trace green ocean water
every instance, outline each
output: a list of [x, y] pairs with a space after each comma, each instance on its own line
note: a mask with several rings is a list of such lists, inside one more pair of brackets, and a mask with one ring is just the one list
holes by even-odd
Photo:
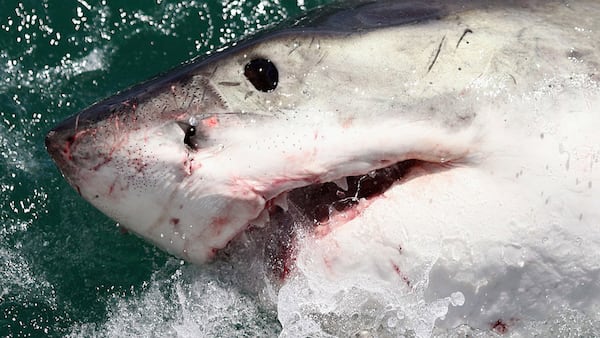
[[[210, 331], [191, 331], [183, 324], [167, 327], [163, 323], [170, 321], [188, 307], [181, 299], [168, 299], [188, 281], [182, 281], [180, 262], [134, 236], [120, 232], [114, 223], [79, 197], [62, 178], [44, 149], [44, 135], [55, 123], [100, 99], [171, 68], [192, 57], [204, 54], [222, 45], [324, 4], [332, 0], [281, 1], [275, 0], [241, 0], [197, 1], [158, 0], [139, 2], [120, 0], [35, 0], [23, 1], [1, 0], [0, 8], [0, 336], [129, 335], [212, 335], [216, 332], [226, 336], [277, 332], [278, 326], [275, 313], [250, 310], [220, 325], [212, 324]], [[240, 302], [252, 303], [252, 299], [242, 296], [228, 301], [220, 292], [220, 297], [240, 308]], [[201, 277], [193, 283], [204, 283]]]

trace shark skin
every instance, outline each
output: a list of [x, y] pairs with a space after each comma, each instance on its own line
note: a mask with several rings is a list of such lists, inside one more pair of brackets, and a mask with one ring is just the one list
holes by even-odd
[[[254, 231], [271, 232], [280, 227], [276, 213], [289, 214], [296, 235], [286, 247], [279, 277], [270, 279], [279, 291], [279, 319], [286, 334], [311, 334], [311, 326], [293, 316], [297, 312], [338, 334], [355, 334], [342, 324], [351, 314], [340, 313], [336, 322], [315, 320], [306, 313], [327, 314], [354, 294], [363, 294], [380, 308], [387, 306], [408, 314], [405, 304], [419, 300], [440, 308], [417, 335], [432, 333], [433, 327], [454, 328], [463, 325], [504, 334], [524, 326], [527, 321], [542, 321], [561, 309], [573, 309], [600, 321], [600, 132], [600, 19], [600, 3], [585, 0], [572, 3], [535, 1], [449, 2], [376, 2], [326, 10], [294, 27], [263, 34], [115, 95], [69, 118], [47, 134], [46, 147], [67, 181], [89, 202], [128, 229], [174, 255], [196, 264], [205, 264], [234, 243], [247, 241]], [[308, 195], [308, 187], [337, 185], [339, 201], [313, 205], [330, 207], [324, 219], [314, 219], [297, 196]], [[402, 171], [389, 186], [367, 197], [360, 195], [362, 179], [402, 165]], [[256, 60], [263, 62], [254, 75], [260, 78], [274, 66], [278, 76], [267, 75], [266, 90], [257, 85], [248, 70]], [[400, 321], [407, 328], [420, 328], [417, 317]], [[359, 177], [355, 193], [349, 193], [349, 177]], [[349, 207], [331, 208], [341, 200], [350, 200]], [[371, 334], [399, 333], [371, 327]]]

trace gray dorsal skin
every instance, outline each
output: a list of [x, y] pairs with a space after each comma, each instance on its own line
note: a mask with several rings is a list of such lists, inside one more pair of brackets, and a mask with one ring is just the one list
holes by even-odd
[[[337, 293], [358, 288], [393, 309], [407, 294], [424, 301], [443, 300], [458, 291], [466, 300], [463, 305], [450, 308], [438, 325], [452, 327], [463, 324], [486, 329], [516, 325], [527, 320], [544, 320], [559, 307], [573, 308], [598, 321], [600, 284], [595, 282], [600, 271], [600, 213], [597, 203], [600, 193], [600, 140], [599, 125], [600, 3], [593, 1], [564, 2], [554, 1], [439, 1], [435, 2], [377, 2], [347, 5], [350, 9], [324, 8], [284, 29], [265, 33], [179, 68], [94, 105], [60, 124], [47, 135], [46, 146], [62, 173], [82, 197], [132, 231], [169, 252], [194, 263], [204, 263], [250, 227], [265, 226], [275, 205], [290, 203], [287, 192], [324, 182], [339, 182], [348, 176], [362, 176], [404, 161], [413, 161], [405, 176], [378, 198], [366, 201], [339, 193], [357, 205], [341, 215], [332, 210], [330, 223], [294, 243], [295, 267], [288, 267], [296, 279], [281, 281], [319, 287], [304, 294], [282, 287], [289, 297], [304, 297], [306, 301], [289, 301], [300, 308], [280, 311], [283, 328], [295, 325], [291, 313], [306, 313], [318, 308], [338, 308], [333, 304], [310, 307], [324, 300], [345, 300]], [[279, 70], [276, 89], [261, 92], [246, 76], [246, 68], [258, 60]], [[264, 232], [282, 225], [273, 221]], [[298, 216], [300, 223], [311, 218]]]
[[85, 127], [88, 123], [93, 124], [122, 109], [126, 115], [128, 105], [123, 106], [123, 102], [138, 104], [154, 97], [157, 92], [163, 91], [172, 83], [184, 82], [199, 72], [205, 71], [206, 65], [260, 43], [265, 39], [273, 39], [279, 37], [285, 40], [286, 36], [311, 35], [323, 36], [336, 35], [346, 35], [359, 32], [363, 32], [403, 25], [418, 24], [424, 24], [430, 20], [439, 20], [447, 15], [459, 13], [463, 11], [496, 6], [515, 6], [514, 1], [430, 1], [342, 1], [337, 5], [333, 5], [323, 8], [316, 9], [299, 19], [286, 23], [291, 27], [281, 30], [273, 30], [260, 33], [241, 42], [236, 42], [231, 46], [224, 47], [222, 51], [210, 56], [202, 56], [167, 73], [161, 75], [144, 83], [134, 86], [116, 95], [95, 104], [61, 123], [55, 129], [79, 127]]
[[488, 9], [496, 7], [511, 7], [534, 8], [545, 1], [487, 1], [483, 0], [471, 1], [393, 1], [342, 1], [338, 4], [316, 9], [302, 17], [298, 19], [290, 20], [281, 24], [289, 27], [282, 30], [269, 30], [222, 48], [220, 52], [209, 56], [202, 56], [169, 72], [158, 76], [148, 81], [132, 87], [116, 95], [101, 101], [82, 111], [60, 124], [54, 129], [81, 127], [101, 120], [122, 109], [127, 115], [127, 105], [123, 106], [123, 102], [134, 103], [138, 104], [155, 96], [157, 92], [163, 91], [172, 83], [184, 82], [199, 72], [205, 71], [206, 65], [213, 63], [221, 58], [227, 58], [231, 55], [260, 43], [265, 39], [274, 39], [278, 36], [285, 40], [287, 36], [310, 35], [317, 36], [344, 35], [404, 25], [423, 24], [430, 20], [439, 20], [449, 15], [455, 15], [464, 11], [480, 9]]
[[186, 64], [146, 82], [132, 87], [116, 95], [95, 104], [67, 120], [54, 129], [67, 128], [73, 128], [76, 123], [80, 127], [102, 120], [122, 108], [122, 102], [135, 102], [139, 103], [155, 96], [157, 92], [162, 91], [172, 83], [177, 82], [184, 82], [196, 72], [215, 60], [221, 58], [226, 58], [240, 50], [259, 43], [265, 38], [271, 38], [275, 35], [302, 34], [346, 34], [406, 24], [417, 23], [427, 20], [440, 18], [447, 10], [444, 5], [438, 2], [425, 3], [417, 1], [384, 1], [380, 2], [351, 1], [314, 10], [303, 17], [287, 23], [290, 27], [282, 31], [262, 32], [241, 42], [235, 42], [232, 46], [224, 47], [224, 51], [210, 56], [202, 56]]
[[297, 29], [301, 29], [325, 32], [340, 33], [349, 33], [361, 31], [365, 31], [421, 22], [428, 20], [439, 19], [448, 13], [448, 9], [442, 3], [437, 1], [425, 2], [417, 1], [355, 2], [354, 6], [348, 7], [349, 3], [340, 4], [341, 8], [337, 8], [332, 6], [316, 17], [306, 16], [308, 23], [298, 25]]
[[342, 1], [337, 5], [333, 5], [323, 8], [316, 9], [301, 18], [281, 24], [290, 26], [286, 29], [261, 32], [240, 42], [236, 42], [231, 46], [227, 46], [219, 53], [209, 56], [202, 56], [167, 73], [161, 75], [144, 83], [134, 86], [116, 95], [97, 103], [66, 120], [54, 129], [67, 128], [73, 128], [77, 122], [78, 127], [83, 127], [87, 124], [102, 120], [122, 108], [122, 102], [135, 102], [139, 103], [155, 96], [157, 92], [162, 91], [172, 83], [177, 82], [184, 82], [195, 73], [205, 67], [205, 63], [211, 63], [220, 58], [226, 58], [230, 55], [261, 42], [265, 38], [272, 38], [277, 35], [281, 36], [303, 34], [332, 35], [347, 34], [421, 22], [438, 19], [451, 12], [475, 6], [476, 1], [472, 2], [445, 3], [441, 1], [422, 2], [418, 1]]

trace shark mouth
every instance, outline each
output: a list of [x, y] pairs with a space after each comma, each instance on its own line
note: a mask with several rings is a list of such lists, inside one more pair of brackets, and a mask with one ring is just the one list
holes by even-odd
[[361, 205], [367, 204], [375, 198], [385, 193], [392, 185], [405, 179], [414, 168], [423, 163], [417, 160], [406, 160], [380, 169], [374, 170], [362, 175], [345, 177], [335, 181], [311, 185], [293, 190], [288, 193], [288, 201], [295, 212], [305, 217], [305, 223], [311, 223], [317, 227], [340, 225], [352, 219], [360, 214]]
[[[264, 242], [266, 265], [270, 267], [275, 279], [283, 283], [294, 271], [298, 237], [312, 236], [316, 238], [327, 236], [331, 231], [360, 216], [363, 211], [372, 203], [379, 198], [385, 198], [385, 193], [393, 187], [414, 178], [450, 168], [449, 164], [438, 164], [414, 159], [394, 163], [386, 167], [370, 171], [364, 175], [349, 176], [330, 182], [313, 184], [288, 191], [267, 203], [266, 209], [269, 215], [269, 220], [264, 228], [268, 230]], [[263, 232], [260, 236], [265, 237], [262, 227], [250, 227], [247, 232], [251, 236], [256, 232]]]

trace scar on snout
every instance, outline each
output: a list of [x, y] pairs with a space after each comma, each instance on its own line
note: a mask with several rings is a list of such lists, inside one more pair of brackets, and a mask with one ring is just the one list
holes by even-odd
[[241, 85], [241, 83], [240, 82], [236, 82], [222, 81], [223, 82], [218, 82], [218, 84], [223, 86], [232, 87]]
[[461, 36], [458, 41], [456, 45], [456, 48], [458, 48], [458, 47], [466, 35], [466, 34], [470, 33], [474, 33], [473, 32], [470, 28], [466, 28]]
[[441, 51], [441, 49], [445, 40], [445, 35], [441, 40], [437, 48], [436, 52], [432, 61], [427, 70], [427, 73], [429, 73], [433, 67], [437, 60]]

